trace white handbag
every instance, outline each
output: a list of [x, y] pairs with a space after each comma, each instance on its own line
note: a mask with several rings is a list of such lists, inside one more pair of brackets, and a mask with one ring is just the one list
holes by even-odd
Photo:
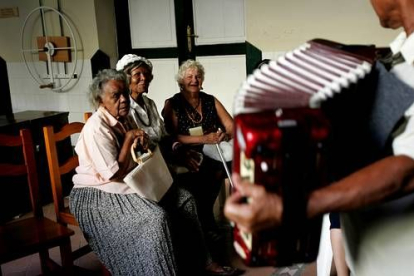
[[131, 147], [131, 153], [132, 157], [138, 166], [131, 171], [123, 180], [130, 187], [140, 196], [147, 199], [157, 202], [159, 202], [171, 186], [173, 181], [173, 180], [166, 163], [157, 145], [157, 147], [151, 152], [150, 150], [146, 153], [138, 157], [136, 155], [133, 147]]

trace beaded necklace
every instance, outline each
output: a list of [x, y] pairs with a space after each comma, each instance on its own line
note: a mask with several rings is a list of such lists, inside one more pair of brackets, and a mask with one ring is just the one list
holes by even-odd
[[184, 108], [188, 117], [194, 124], [198, 124], [202, 122], [203, 118], [203, 115], [198, 112], [197, 108], [199, 107], [201, 102], [201, 98], [199, 97], [197, 105], [194, 107], [186, 100], [185, 99], [186, 103], [184, 104]]

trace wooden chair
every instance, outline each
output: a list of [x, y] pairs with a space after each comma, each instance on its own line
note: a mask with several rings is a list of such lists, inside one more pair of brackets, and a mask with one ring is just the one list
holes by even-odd
[[[43, 128], [46, 152], [48, 163], [55, 211], [58, 222], [64, 225], [72, 225], [79, 226], [74, 215], [70, 213], [69, 207], [65, 205], [65, 202], [62, 183], [62, 176], [71, 172], [79, 165], [78, 158], [74, 152], [71, 156], [63, 160], [59, 156], [57, 148], [57, 143], [62, 142], [66, 139], [70, 139], [71, 136], [80, 133], [85, 123], [78, 122], [74, 122], [64, 126], [60, 131], [54, 133], [53, 126], [46, 126]], [[77, 259], [92, 251], [88, 244], [72, 252], [73, 259]], [[102, 275], [110, 275], [109, 271], [101, 264]], [[84, 115], [85, 121], [93, 114], [87, 111]]]
[[[56, 222], [44, 217], [40, 199], [38, 179], [32, 137], [29, 130], [25, 129], [20, 131], [20, 136], [13, 136], [0, 134], [0, 146], [7, 151], [14, 148], [18, 154], [18, 150], [22, 149], [23, 157], [21, 164], [12, 164], [0, 163], [0, 175], [3, 179], [7, 179], [7, 183], [1, 183], [2, 185], [18, 185], [19, 177], [27, 175], [27, 182], [33, 216], [28, 218], [12, 220], [0, 226], [0, 264], [1, 264], [33, 254], [39, 253], [41, 265], [42, 273], [45, 274], [55, 270], [60, 270], [59, 274], [72, 274], [73, 262], [71, 252], [70, 236], [74, 235], [74, 231]], [[61, 255], [62, 267], [59, 267], [49, 256], [48, 249], [59, 246]], [[15, 182], [12, 179], [18, 178]]]
[[[65, 202], [64, 188], [62, 184], [62, 177], [67, 174], [73, 172], [79, 163], [78, 158], [73, 151], [66, 157], [66, 161], [59, 157], [57, 143], [65, 141], [69, 143], [71, 135], [80, 133], [85, 123], [78, 122], [74, 122], [65, 125], [59, 132], [54, 132], [53, 126], [47, 126], [43, 127], [43, 130], [45, 142], [45, 147], [49, 170], [52, 192], [55, 212], [57, 221], [63, 225], [71, 225], [80, 226], [72, 213], [71, 215], [69, 208]], [[73, 251], [72, 259], [77, 259], [91, 251], [89, 244]]]
[[91, 117], [93, 113], [91, 112], [85, 112], [84, 115], [84, 122], [85, 122]]

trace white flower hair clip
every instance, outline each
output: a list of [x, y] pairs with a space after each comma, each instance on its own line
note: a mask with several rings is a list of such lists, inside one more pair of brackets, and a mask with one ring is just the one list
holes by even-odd
[[129, 65], [133, 63], [141, 61], [148, 65], [148, 66], [152, 72], [153, 67], [151, 62], [145, 58], [134, 54], [126, 54], [117, 62], [116, 66], [116, 70], [120, 71], [125, 69], [127, 65]]

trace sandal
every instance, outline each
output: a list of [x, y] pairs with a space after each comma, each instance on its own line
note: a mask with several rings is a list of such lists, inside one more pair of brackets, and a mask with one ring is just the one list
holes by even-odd
[[224, 242], [225, 239], [224, 234], [220, 233], [217, 231], [208, 231], [206, 234], [206, 238], [208, 242], [215, 243]]
[[244, 270], [239, 269], [228, 266], [221, 266], [216, 263], [213, 262], [207, 266], [205, 271], [207, 276], [235, 276], [240, 275], [245, 272], [244, 271]]

